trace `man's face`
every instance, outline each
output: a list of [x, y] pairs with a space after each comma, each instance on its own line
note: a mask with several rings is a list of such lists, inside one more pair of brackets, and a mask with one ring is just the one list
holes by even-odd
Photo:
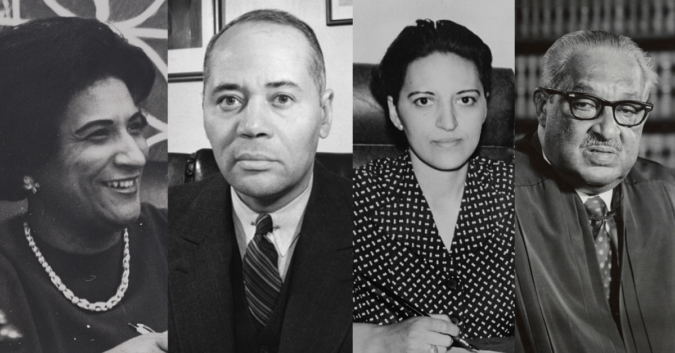
[[[545, 154], [558, 173], [577, 189], [593, 194], [609, 190], [618, 185], [631, 169], [637, 158], [643, 125], [632, 127], [619, 126], [614, 119], [612, 107], [606, 107], [598, 118], [591, 120], [578, 120], [571, 113], [569, 104], [563, 96], [554, 95], [548, 99], [541, 99], [537, 105], [538, 118], [544, 133], [543, 144]], [[644, 90], [642, 73], [637, 63], [631, 58], [614, 53], [596, 50], [575, 55], [568, 65], [569, 78], [573, 85], [571, 91], [589, 93], [610, 101], [625, 100], [646, 101], [647, 95]]]
[[216, 43], [210, 57], [210, 74], [205, 83], [203, 103], [205, 129], [220, 169], [226, 180], [240, 195], [250, 207], [271, 211], [284, 205], [301, 193], [309, 183], [319, 137], [325, 138], [330, 132], [332, 92], [327, 91], [321, 96], [309, 69], [311, 48], [301, 32], [295, 28], [267, 23], [244, 23], [231, 27]]

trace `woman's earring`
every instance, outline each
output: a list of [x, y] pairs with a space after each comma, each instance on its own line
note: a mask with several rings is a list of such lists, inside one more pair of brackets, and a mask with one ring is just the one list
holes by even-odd
[[31, 190], [33, 194], [37, 193], [38, 190], [40, 186], [39, 183], [35, 182], [34, 181], [31, 176], [24, 176], [23, 180], [24, 184], [23, 186], [25, 190]]

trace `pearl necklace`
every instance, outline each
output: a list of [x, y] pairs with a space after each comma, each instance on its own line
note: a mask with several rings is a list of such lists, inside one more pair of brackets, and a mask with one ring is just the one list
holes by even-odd
[[55, 273], [45, 259], [35, 243], [33, 238], [27, 221], [23, 222], [25, 235], [31, 249], [57, 289], [70, 301], [81, 308], [92, 311], [106, 311], [112, 308], [119, 303], [124, 296], [129, 284], [130, 263], [129, 238], [127, 229], [124, 230], [124, 241], [125, 243], [123, 257], [123, 272], [121, 282], [115, 295], [106, 302], [101, 302], [91, 303], [83, 298], [79, 298], [63, 284], [60, 278]]

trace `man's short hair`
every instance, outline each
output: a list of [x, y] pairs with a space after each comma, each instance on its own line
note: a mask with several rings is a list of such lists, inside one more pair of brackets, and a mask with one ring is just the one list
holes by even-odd
[[606, 51], [633, 58], [642, 71], [644, 93], [649, 93], [657, 83], [658, 77], [654, 69], [651, 58], [628, 37], [614, 34], [599, 30], [579, 31], [567, 34], [557, 40], [547, 51], [544, 58], [541, 83], [542, 87], [564, 90], [572, 89], [572, 83], [569, 78], [568, 65], [569, 61], [577, 54], [595, 50]]
[[206, 49], [204, 64], [204, 82], [206, 82], [210, 74], [209, 62], [212, 49], [219, 38], [230, 28], [238, 24], [249, 23], [269, 23], [292, 27], [298, 29], [305, 37], [310, 45], [312, 51], [309, 70], [321, 95], [325, 89], [325, 66], [323, 54], [321, 48], [314, 32], [310, 26], [296, 17], [284, 11], [269, 9], [263, 9], [261, 10], [255, 10], [244, 14], [229, 23], [218, 33], [211, 39]]

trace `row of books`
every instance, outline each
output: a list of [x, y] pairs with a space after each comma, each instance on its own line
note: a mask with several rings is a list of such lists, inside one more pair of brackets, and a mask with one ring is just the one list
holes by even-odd
[[671, 168], [675, 168], [675, 134], [664, 134], [659, 133], [655, 134], [643, 134], [641, 139], [639, 156], [655, 161], [663, 165]]
[[[659, 76], [659, 82], [657, 86], [651, 93], [649, 101], [654, 104], [654, 108], [650, 116], [650, 121], [675, 120], [675, 73], [672, 72], [675, 68], [675, 51], [670, 51], [666, 52], [651, 52], [657, 72]], [[516, 99], [515, 108], [516, 118], [521, 119], [535, 119], [536, 115], [534, 104], [532, 102], [532, 93], [540, 84], [541, 72], [543, 61], [543, 56], [535, 55], [522, 55], [516, 57], [516, 70], [515, 74], [516, 84]]]
[[665, 36], [675, 34], [675, 0], [516, 0], [516, 6], [517, 40], [538, 40], [555, 39], [566, 33], [583, 29], [600, 29], [633, 37], [644, 37]]

